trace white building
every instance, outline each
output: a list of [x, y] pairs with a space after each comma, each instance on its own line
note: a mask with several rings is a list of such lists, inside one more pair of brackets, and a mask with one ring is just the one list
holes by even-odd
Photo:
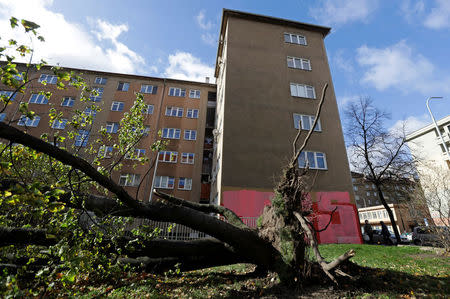
[[449, 222], [450, 210], [449, 212], [450, 200], [450, 156], [444, 145], [444, 142], [448, 150], [450, 147], [450, 114], [442, 119], [438, 120], [437, 124], [441, 132], [442, 140], [438, 135], [435, 125], [431, 124], [410, 134], [406, 138], [407, 142], [412, 154], [416, 160], [416, 166], [419, 173], [421, 183], [431, 215], [437, 226], [443, 222]]

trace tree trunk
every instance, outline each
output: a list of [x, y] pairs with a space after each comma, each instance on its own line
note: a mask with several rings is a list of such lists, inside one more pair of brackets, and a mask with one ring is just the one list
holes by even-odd
[[375, 183], [375, 184], [379, 198], [381, 202], [385, 208], [387, 212], [391, 222], [393, 230], [397, 240], [397, 244], [401, 244], [401, 240], [400, 236], [394, 216], [391, 209], [388, 205], [384, 197], [383, 193], [379, 184]]

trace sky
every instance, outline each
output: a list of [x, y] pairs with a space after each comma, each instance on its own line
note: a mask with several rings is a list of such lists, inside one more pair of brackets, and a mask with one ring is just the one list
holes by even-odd
[[[397, 128], [402, 121], [406, 121], [408, 130], [413, 131], [432, 122], [424, 103], [429, 96], [440, 96], [444, 99], [431, 100], [431, 108], [437, 120], [450, 114], [450, 0], [287, 0], [283, 1], [251, 0], [204, 1], [200, 0], [137, 0], [129, 1], [107, 0], [0, 0], [0, 34], [3, 41], [13, 36], [9, 26], [9, 17], [31, 20], [42, 26], [39, 31], [46, 39], [45, 43], [33, 42], [35, 57], [44, 58], [49, 64], [80, 68], [199, 81], [203, 81], [206, 76], [213, 77], [222, 9], [227, 8], [331, 27], [333, 31], [324, 39], [326, 47], [336, 95], [341, 115], [345, 105], [362, 97], [372, 97], [376, 106], [390, 113], [392, 117], [385, 125], [389, 128]], [[29, 41], [15, 31], [14, 37]]]

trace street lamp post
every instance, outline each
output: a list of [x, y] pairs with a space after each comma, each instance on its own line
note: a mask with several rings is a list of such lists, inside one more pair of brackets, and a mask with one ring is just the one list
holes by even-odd
[[448, 157], [450, 158], [450, 155], [449, 150], [442, 135], [435, 119], [433, 115], [429, 106], [429, 101], [432, 99], [441, 99], [444, 97], [429, 97], [426, 102], [426, 105], [427, 107], [433, 122], [437, 131], [438, 135], [441, 140], [443, 144], [444, 149]]
[[157, 170], [159, 158], [159, 151], [157, 151], [156, 155], [156, 159], [154, 171], [152, 181], [151, 190], [149, 198], [149, 202], [150, 202], [152, 201], [153, 193], [153, 192], [155, 181]]

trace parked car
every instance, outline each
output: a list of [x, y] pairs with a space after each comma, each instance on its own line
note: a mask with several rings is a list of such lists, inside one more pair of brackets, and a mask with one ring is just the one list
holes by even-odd
[[450, 233], [447, 227], [437, 227], [433, 228], [426, 226], [419, 226], [414, 228], [412, 238], [414, 244], [419, 246], [426, 245], [436, 246], [441, 247], [443, 245], [441, 238], [450, 238]]
[[[377, 229], [375, 230], [373, 230], [373, 243], [376, 244], [384, 244], [384, 239], [381, 233], [381, 230]], [[395, 245], [397, 244], [397, 240], [394, 234], [391, 234], [389, 240], [389, 244], [387, 245]], [[363, 239], [365, 243], [369, 243], [369, 237], [368, 235], [364, 233], [363, 235]]]
[[405, 232], [400, 235], [401, 239], [401, 243], [406, 244], [408, 244], [412, 242], [412, 232]]

